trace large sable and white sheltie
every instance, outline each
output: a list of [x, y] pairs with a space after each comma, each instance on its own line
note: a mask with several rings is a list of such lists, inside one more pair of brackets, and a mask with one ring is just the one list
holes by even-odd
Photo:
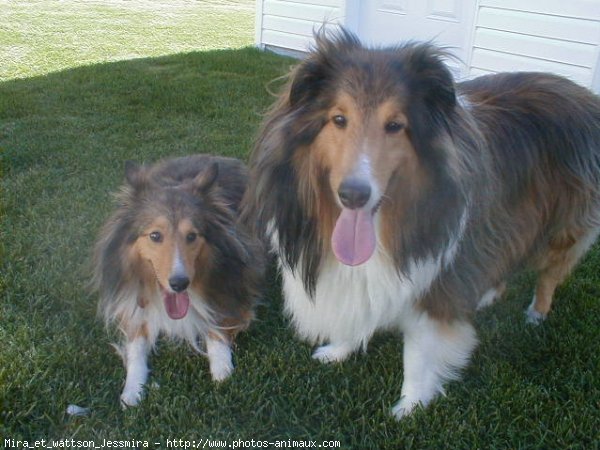
[[240, 161], [233, 159], [197, 155], [168, 160], [149, 167], [129, 163], [126, 167], [126, 182], [118, 196], [119, 206], [103, 228], [96, 246], [94, 284], [100, 293], [100, 309], [107, 322], [116, 322], [126, 338], [120, 350], [128, 373], [120, 400], [125, 407], [139, 404], [148, 374], [147, 357], [160, 333], [187, 341], [198, 351], [207, 351], [212, 379], [218, 381], [227, 378], [233, 370], [231, 348], [235, 335], [248, 326], [253, 316], [253, 306], [259, 292], [265, 261], [261, 244], [242, 227], [238, 220], [238, 208], [247, 184], [247, 169]]
[[456, 84], [443, 61], [445, 53], [431, 44], [411, 43], [391, 48], [365, 49], [354, 36], [343, 30], [335, 35], [318, 34], [315, 50], [292, 71], [287, 86], [265, 120], [251, 157], [249, 187], [241, 214], [270, 239], [281, 266], [286, 310], [300, 336], [319, 345], [313, 357], [324, 362], [339, 361], [366, 345], [377, 330], [400, 330], [404, 335], [404, 372], [401, 398], [392, 411], [398, 419], [411, 412], [417, 404], [426, 405], [443, 390], [444, 381], [456, 378], [476, 346], [476, 333], [470, 322], [473, 311], [497, 297], [512, 271], [528, 264], [540, 273], [528, 316], [534, 322], [546, 317], [555, 289], [598, 236], [600, 221], [600, 100], [587, 90], [563, 78], [543, 73], [505, 73]]

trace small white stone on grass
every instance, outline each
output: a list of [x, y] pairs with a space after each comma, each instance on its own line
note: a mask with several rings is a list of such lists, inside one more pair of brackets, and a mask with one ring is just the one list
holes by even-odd
[[90, 414], [91, 410], [90, 408], [87, 408], [72, 404], [68, 405], [68, 406], [66, 411], [68, 415], [75, 416], [86, 416]]

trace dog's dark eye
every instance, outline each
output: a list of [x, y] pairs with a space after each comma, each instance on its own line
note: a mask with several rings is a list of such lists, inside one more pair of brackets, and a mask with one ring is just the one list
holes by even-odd
[[345, 116], [341, 115], [336, 115], [332, 117], [332, 120], [336, 127], [337, 127], [341, 129], [345, 128], [347, 124], [347, 120]]
[[386, 123], [384, 128], [386, 133], [390, 133], [391, 134], [396, 133], [403, 129], [404, 128], [404, 124], [397, 122], [393, 121], [389, 121], [391, 122]]
[[160, 232], [156, 231], [149, 233], [149, 236], [152, 241], [156, 243], [159, 243], [163, 241], [163, 236]]
[[197, 239], [198, 235], [197, 233], [191, 232], [186, 235], [186, 241], [187, 243], [191, 243], [195, 241]]

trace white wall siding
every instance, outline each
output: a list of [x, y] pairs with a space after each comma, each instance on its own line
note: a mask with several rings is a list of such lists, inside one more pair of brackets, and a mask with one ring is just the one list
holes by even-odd
[[262, 48], [267, 48], [285, 53], [289, 50], [303, 52], [308, 50], [313, 40], [313, 32], [319, 29], [324, 23], [328, 26], [336, 26], [344, 23], [345, 0], [258, 0], [260, 11], [257, 10], [257, 45]]
[[566, 76], [588, 87], [594, 87], [594, 76], [597, 69], [600, 49], [600, 0], [480, 0], [470, 61], [470, 76], [478, 75], [482, 73], [519, 70], [526, 71], [549, 71]]
[[564, 16], [589, 20], [600, 20], [600, 3], [596, 0], [487, 0], [480, 3], [493, 7], [538, 13], [542, 12], [547, 15]]
[[342, 25], [354, 32], [364, 41], [377, 46], [410, 39], [429, 39], [434, 35], [437, 43], [452, 48], [464, 64], [456, 71], [460, 78], [505, 71], [546, 71], [564, 75], [600, 94], [600, 0], [257, 0], [256, 23], [256, 44], [260, 47], [300, 57], [312, 46], [314, 32], [324, 25], [333, 28]]

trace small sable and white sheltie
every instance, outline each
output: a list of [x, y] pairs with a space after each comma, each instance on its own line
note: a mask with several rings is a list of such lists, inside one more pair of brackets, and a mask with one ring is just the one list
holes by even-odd
[[343, 30], [335, 35], [319, 34], [315, 50], [291, 72], [290, 80], [265, 120], [251, 157], [249, 186], [241, 215], [271, 242], [281, 266], [286, 311], [300, 336], [319, 345], [313, 357], [324, 362], [339, 361], [366, 345], [377, 330], [400, 330], [404, 335], [404, 371], [401, 398], [392, 411], [398, 419], [442, 393], [445, 381], [456, 378], [469, 360], [478, 340], [470, 319], [475, 310], [501, 294], [506, 280], [516, 268], [528, 265], [540, 272], [534, 298], [527, 315], [535, 323], [548, 314], [554, 290], [595, 240], [600, 226], [600, 99], [587, 90], [563, 78], [543, 73], [505, 73], [456, 84], [443, 61], [445, 53], [431, 44], [412, 43], [390, 48], [367, 49], [351, 34]]
[[126, 167], [126, 182], [118, 196], [118, 207], [101, 232], [95, 251], [94, 287], [100, 292], [100, 310], [107, 322], [116, 322], [125, 337], [124, 345], [119, 348], [127, 373], [121, 401], [125, 407], [139, 404], [148, 375], [147, 357], [160, 334], [188, 341], [195, 350], [207, 352], [212, 380], [219, 381], [229, 376], [233, 369], [231, 348], [235, 335], [249, 325], [262, 280], [265, 261], [262, 245], [248, 233], [238, 220], [238, 208], [247, 184], [247, 170], [239, 160], [200, 155], [167, 160], [149, 167], [128, 163]]

